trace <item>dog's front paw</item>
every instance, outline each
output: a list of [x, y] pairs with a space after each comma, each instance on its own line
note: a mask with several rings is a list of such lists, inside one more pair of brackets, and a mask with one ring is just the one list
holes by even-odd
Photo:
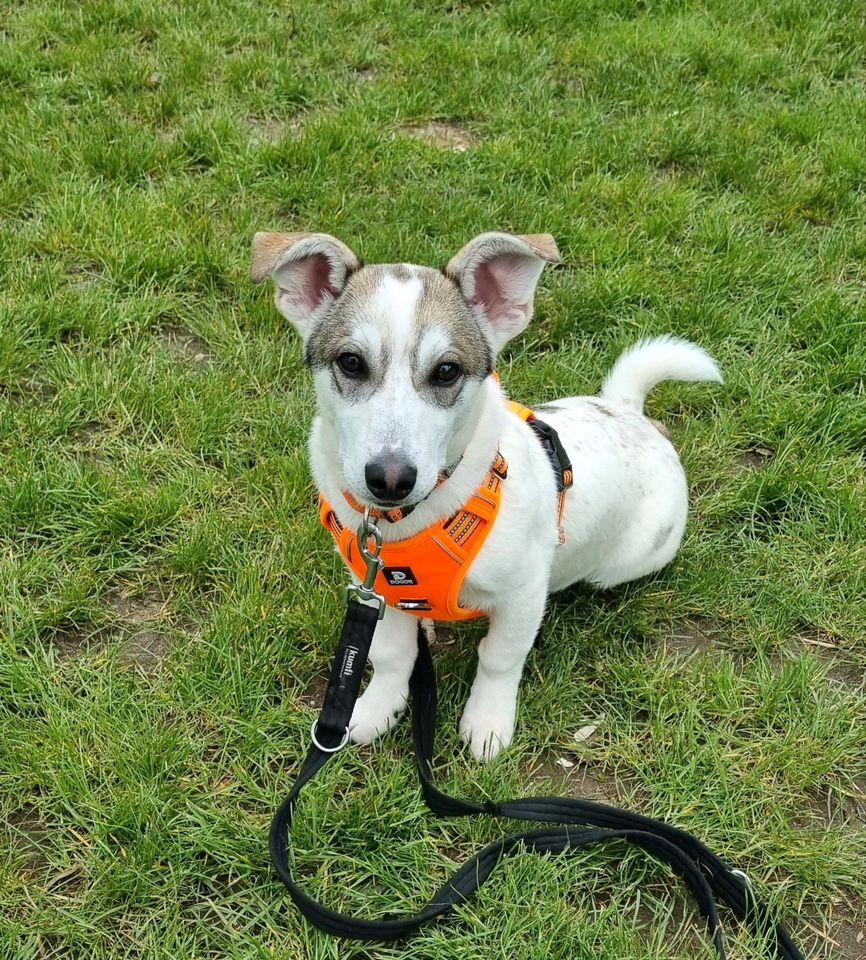
[[460, 722], [459, 731], [461, 736], [468, 745], [474, 757], [481, 761], [487, 762], [493, 759], [500, 751], [511, 743], [515, 721], [515, 711], [500, 703], [485, 703], [485, 697], [476, 695], [473, 689]]
[[356, 744], [364, 744], [369, 743], [392, 727], [400, 717], [405, 706], [405, 699], [386, 698], [379, 695], [373, 690], [369, 690], [357, 700], [349, 723], [349, 739]]

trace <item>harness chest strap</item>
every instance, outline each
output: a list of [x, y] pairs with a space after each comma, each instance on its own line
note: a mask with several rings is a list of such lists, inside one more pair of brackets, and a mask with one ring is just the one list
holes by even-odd
[[[436, 523], [405, 540], [386, 542], [382, 547], [383, 569], [377, 574], [374, 587], [388, 605], [420, 617], [444, 620], [461, 620], [483, 616], [482, 611], [461, 607], [458, 601], [460, 589], [472, 563], [486, 540], [498, 513], [502, 494], [502, 481], [507, 477], [507, 463], [498, 452], [484, 480], [461, 509], [450, 518]], [[358, 549], [354, 532], [340, 523], [334, 510], [324, 498], [320, 498], [320, 520], [333, 537], [342, 557], [360, 580], [365, 576], [366, 564]]]

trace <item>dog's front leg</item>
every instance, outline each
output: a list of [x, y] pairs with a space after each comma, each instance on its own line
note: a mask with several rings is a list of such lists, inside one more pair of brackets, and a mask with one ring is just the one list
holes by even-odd
[[479, 645], [478, 652], [479, 663], [472, 689], [460, 722], [460, 732], [476, 759], [489, 761], [510, 744], [514, 730], [518, 689], [524, 663], [543, 619], [546, 600], [546, 583], [536, 584], [528, 583], [505, 600], [491, 614], [488, 632]]
[[384, 618], [379, 623], [374, 634], [369, 656], [373, 669], [373, 675], [365, 691], [356, 703], [350, 722], [349, 737], [354, 743], [368, 743], [389, 729], [401, 715], [407, 704], [409, 681], [417, 654], [417, 617], [386, 606]]

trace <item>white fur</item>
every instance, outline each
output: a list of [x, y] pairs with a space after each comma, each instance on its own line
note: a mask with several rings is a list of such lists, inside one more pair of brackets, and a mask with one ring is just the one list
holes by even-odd
[[640, 340], [621, 355], [605, 379], [600, 395], [604, 398], [641, 412], [648, 392], [659, 382], [670, 379], [685, 381], [707, 381], [722, 382], [722, 376], [715, 361], [700, 347], [690, 342], [671, 336], [664, 336], [656, 338]]
[[[721, 380], [717, 367], [704, 351], [686, 342], [663, 338], [646, 342], [623, 355], [606, 382], [603, 398], [571, 397], [556, 402], [557, 409], [541, 414], [559, 433], [574, 466], [574, 486], [567, 495], [565, 514], [566, 543], [558, 546], [554, 479], [550, 465], [529, 427], [506, 409], [498, 383], [488, 378], [474, 400], [477, 427], [453, 476], [397, 524], [381, 524], [385, 540], [404, 539], [458, 508], [482, 480], [498, 447], [510, 464], [498, 520], [466, 577], [460, 596], [461, 605], [482, 609], [490, 615], [489, 631], [479, 646], [478, 671], [459, 728], [476, 758], [489, 759], [512, 740], [518, 689], [523, 664], [543, 615], [547, 594], [581, 579], [605, 588], [653, 572], [670, 561], [679, 547], [686, 521], [688, 498], [685, 476], [673, 446], [640, 411], [642, 396], [661, 377]], [[375, 673], [353, 716], [350, 733], [355, 742], [367, 742], [391, 726], [404, 707], [415, 653], [416, 618], [388, 607], [370, 650]], [[314, 423], [310, 446], [315, 480], [344, 524], [355, 525], [359, 518], [340, 496], [346, 480], [333, 468], [334, 424], [319, 416]]]

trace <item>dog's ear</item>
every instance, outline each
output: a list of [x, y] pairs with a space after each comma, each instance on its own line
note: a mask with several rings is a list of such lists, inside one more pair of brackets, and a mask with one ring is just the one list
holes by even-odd
[[489, 231], [478, 236], [465, 245], [446, 265], [445, 274], [457, 282], [465, 299], [480, 312], [494, 347], [497, 351], [511, 338], [525, 329], [532, 315], [534, 290], [545, 263], [559, 263], [560, 255], [554, 238], [547, 234], [539, 234], [519, 236]]
[[360, 267], [360, 262], [354, 253], [341, 241], [329, 235], [320, 233], [279, 233], [257, 232], [253, 238], [251, 273], [253, 283], [260, 283], [270, 275], [275, 283], [275, 302], [278, 310], [295, 325], [302, 337], [306, 337], [317, 315], [341, 293], [350, 274]]

